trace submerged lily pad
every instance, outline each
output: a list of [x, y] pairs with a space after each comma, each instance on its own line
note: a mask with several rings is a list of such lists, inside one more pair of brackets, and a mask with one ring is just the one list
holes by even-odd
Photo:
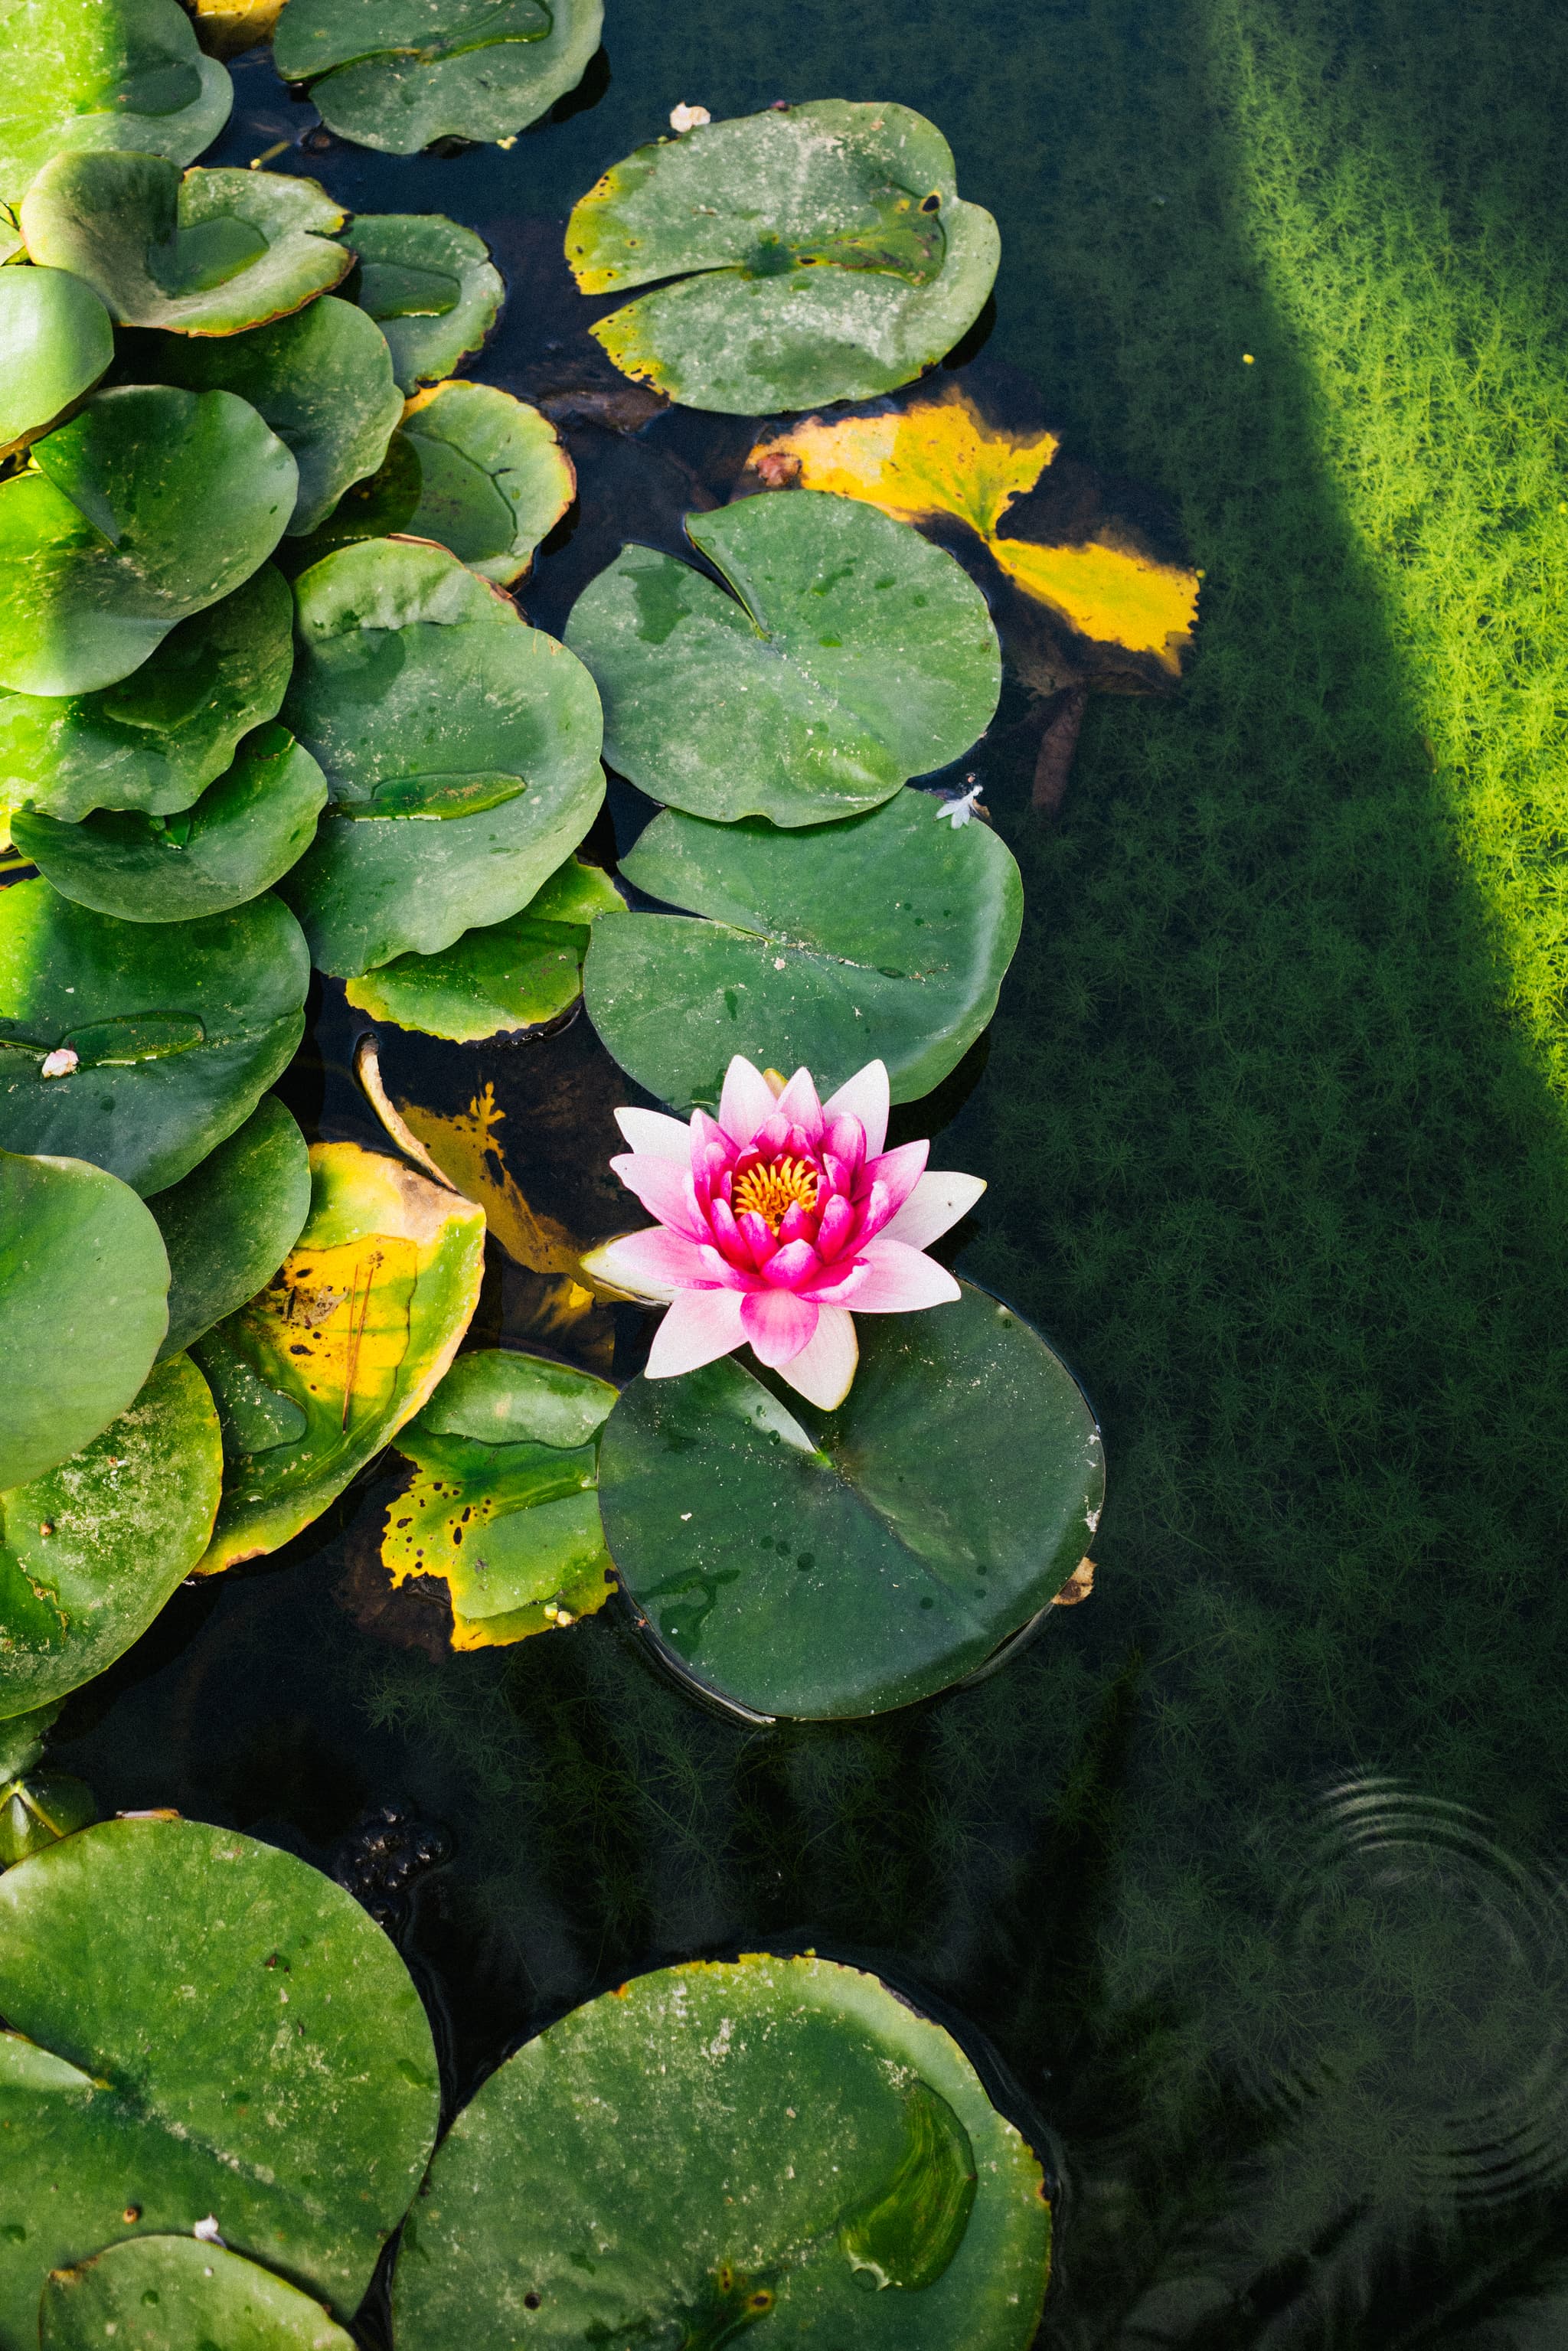
[[871, 397], [909, 381], [959, 340], [979, 314], [996, 277], [1000, 244], [991, 214], [958, 198], [950, 148], [933, 124], [902, 105], [823, 100], [713, 124], [641, 148], [605, 175], [572, 211], [566, 256], [585, 295], [677, 279], [595, 323], [591, 330], [618, 367], [686, 405], [743, 415]]
[[789, 828], [854, 814], [884, 802], [912, 775], [930, 772], [961, 757], [992, 719], [1001, 686], [1000, 652], [984, 600], [953, 559], [906, 527], [852, 499], [807, 493], [746, 499], [716, 512], [687, 517], [687, 535], [735, 590], [729, 595], [703, 572], [653, 549], [631, 545], [578, 599], [565, 639], [592, 672], [605, 705], [605, 758], [652, 797], [701, 817], [727, 821], [756, 814]]
[[123, 681], [92, 693], [65, 696], [0, 693], [0, 799], [74, 822], [99, 809], [136, 809], [163, 816], [189, 807], [207, 783], [228, 768], [240, 737], [277, 715], [292, 668], [292, 596], [277, 567], [266, 563], [233, 594], [174, 627], [143, 664]]
[[141, 924], [181, 923], [229, 910], [261, 894], [291, 868], [308, 847], [327, 796], [326, 781], [315, 761], [282, 727], [273, 726], [254, 736], [229, 773], [209, 786], [192, 809], [168, 818], [104, 810], [74, 824], [19, 810], [12, 814], [12, 832], [17, 846], [62, 894], [101, 913]]
[[964, 1283], [959, 1302], [905, 1316], [862, 1316], [859, 1367], [845, 1404], [826, 1415], [790, 1395], [788, 1407], [731, 1357], [675, 1380], [635, 1380], [624, 1392], [603, 1437], [600, 1489], [606, 1531], [621, 1580], [663, 1645], [695, 1679], [754, 1714], [816, 1719], [866, 1716], [934, 1694], [976, 1668], [1052, 1600], [1086, 1552], [1104, 1497], [1103, 1450], [1092, 1410], [1061, 1359], [1030, 1326], [988, 1293]]
[[67, 152], [57, 156], [38, 173], [21, 205], [21, 224], [32, 259], [75, 273], [96, 289], [118, 324], [226, 337], [290, 314], [340, 281], [353, 265], [348, 247], [330, 239], [346, 216], [315, 181], [292, 175], [234, 169], [194, 169], [183, 173], [162, 157], [135, 152]]
[[131, 1405], [79, 1451], [45, 1474], [0, 1492], [0, 1717], [23, 1713], [63, 1696], [102, 1672], [141, 1635], [205, 1551], [218, 1503], [224, 1462], [213, 1396], [188, 1357], [178, 1355], [155, 1366]]
[[321, 968], [344, 977], [361, 973], [408, 951], [428, 956], [449, 946], [466, 929], [516, 914], [582, 838], [602, 801], [600, 700], [587, 670], [556, 641], [528, 626], [508, 599], [476, 577], [445, 550], [420, 541], [374, 540], [339, 549], [297, 581], [299, 653], [284, 714], [326, 772], [333, 803], [312, 848], [283, 885]]
[[277, 68], [288, 80], [306, 82], [325, 122], [341, 136], [370, 147], [405, 156], [446, 137], [481, 141], [504, 141], [536, 120], [578, 83], [601, 42], [602, 0], [288, 0], [274, 37]]
[[264, 2269], [209, 2242], [187, 2235], [141, 2237], [112, 2244], [88, 2262], [50, 2274], [40, 2309], [40, 2351], [100, 2351], [110, 2338], [116, 2351], [205, 2351], [221, 2343], [224, 2351], [353, 2351], [352, 2340], [335, 2325], [321, 2305]]
[[1039, 409], [1030, 386], [1009, 371], [990, 367], [976, 372], [984, 397], [965, 382], [918, 392], [857, 416], [810, 419], [756, 445], [748, 464], [760, 476], [790, 468], [803, 487], [869, 501], [888, 514], [927, 528], [949, 526], [948, 538], [990, 591], [1015, 661], [1026, 682], [1044, 692], [1076, 683], [1103, 683], [1117, 690], [1170, 691], [1192, 643], [1200, 582], [1191, 564], [1155, 544], [1113, 488], [1081, 462], [1061, 459], [1060, 434], [1019, 410]]
[[294, 1118], [274, 1095], [265, 1094], [247, 1121], [177, 1185], [151, 1197], [147, 1205], [162, 1233], [169, 1259], [168, 1332], [158, 1353], [165, 1356], [183, 1350], [264, 1289], [298, 1239], [310, 1208], [311, 1186], [308, 1148]]
[[485, 1229], [483, 1210], [395, 1162], [350, 1144], [326, 1144], [310, 1151], [313, 1193], [310, 1217], [272, 1284], [200, 1342], [196, 1353], [218, 1399], [225, 1437], [225, 1496], [212, 1545], [199, 1570], [205, 1574], [276, 1549], [317, 1517], [352, 1478], [427, 1401], [455, 1354], [478, 1299]]
[[17, 201], [49, 157], [63, 150], [131, 150], [186, 163], [218, 136], [228, 117], [233, 95], [224, 67], [200, 54], [188, 16], [170, 0], [14, 0], [0, 17], [0, 200]]
[[0, 1489], [26, 1483], [80, 1450], [131, 1402], [147, 1376], [167, 1331], [170, 1270], [159, 1228], [136, 1194], [106, 1170], [76, 1158], [27, 1156], [0, 1150]]
[[403, 392], [450, 375], [463, 358], [479, 348], [498, 316], [505, 287], [483, 240], [475, 232], [439, 214], [360, 214], [344, 233], [342, 240], [359, 258], [358, 279], [350, 291], [382, 330], [392, 354], [396, 382]]
[[347, 1001], [375, 1018], [454, 1041], [465, 1042], [546, 1024], [567, 1011], [581, 994], [581, 969], [594, 923], [602, 913], [622, 910], [624, 900], [601, 870], [571, 858], [549, 879], [521, 913], [499, 923], [465, 933], [449, 948], [433, 956], [404, 956], [347, 983]]
[[998, 2114], [953, 2038], [870, 1974], [817, 1959], [750, 1955], [725, 1963], [694, 1962], [643, 1976], [579, 2008], [524, 2046], [485, 2083], [445, 2137], [402, 2237], [392, 2296], [400, 2351], [461, 2351], [469, 2343], [525, 2343], [541, 2351], [593, 2342], [719, 2346], [759, 2321], [781, 2341], [888, 2351], [1026, 2351], [1040, 2322], [1052, 2234], [1040, 2165], [1016, 2129]]
[[[302, 935], [287, 910], [270, 893], [225, 914], [170, 927], [122, 923], [78, 906], [37, 878], [0, 892], [0, 1147], [68, 1154], [104, 1165], [144, 1195], [173, 1185], [248, 1117], [260, 1095], [284, 1069], [302, 1036], [309, 962]], [[47, 1061], [65, 1050], [75, 1063], [58, 1074], [45, 1074]]]
[[113, 329], [104, 305], [89, 287], [60, 269], [17, 266], [0, 273], [0, 457], [39, 434], [95, 384], [113, 358]]
[[229, 2249], [283, 2272], [347, 2316], [363, 2296], [381, 2249], [414, 2194], [434, 2137], [439, 2097], [435, 2055], [419, 1997], [390, 1940], [346, 1891], [286, 1852], [203, 1823], [113, 1820], [52, 1846], [0, 1877], [0, 2008], [12, 2030], [0, 2040], [0, 2119], [8, 2158], [0, 2192], [0, 2340], [36, 2343], [40, 2294], [51, 2272], [84, 2262], [114, 2241], [184, 2234], [210, 2215]]
[[83, 695], [124, 678], [150, 656], [176, 622], [229, 595], [256, 570], [277, 544], [296, 503], [297, 470], [293, 457], [248, 403], [225, 391], [194, 394], [177, 388], [128, 386], [93, 394], [78, 415], [32, 446], [28, 470], [0, 484], [0, 596], [8, 618], [0, 643], [0, 685], [37, 696]]
[[297, 501], [287, 529], [292, 536], [311, 532], [330, 512], [350, 485], [377, 472], [402, 412], [402, 402], [393, 381], [390, 350], [374, 321], [354, 304], [327, 294], [308, 308], [238, 337], [209, 338], [167, 335], [133, 353], [129, 365], [151, 379], [195, 390], [227, 389], [248, 401], [294, 455], [299, 474]]
[[528, 572], [535, 549], [565, 513], [575, 494], [575, 473], [553, 426], [540, 412], [490, 386], [449, 380], [411, 399], [381, 472], [344, 500], [319, 536], [329, 544], [402, 533], [439, 542], [482, 578], [506, 587]]
[[784, 832], [764, 824], [718, 825], [667, 811], [655, 819], [621, 865], [624, 877], [652, 896], [703, 917], [610, 913], [595, 925], [585, 969], [585, 1008], [607, 1047], [630, 1075], [673, 1106], [716, 1105], [730, 1057], [740, 1052], [766, 1066], [810, 1066], [821, 1082], [834, 1088], [875, 1057], [888, 1064], [894, 1102], [916, 1100], [946, 1077], [989, 1020], [1021, 927], [1022, 885], [1013, 856], [988, 826], [942, 823], [933, 796], [906, 789], [865, 815], [831, 825]]
[[599, 1433], [616, 1400], [615, 1387], [580, 1370], [526, 1353], [487, 1350], [460, 1355], [424, 1409], [394, 1440], [418, 1471], [412, 1486], [390, 1505], [382, 1554], [395, 1584], [416, 1573], [442, 1577], [449, 1585], [454, 1618], [453, 1646], [458, 1650], [511, 1643], [598, 1610], [614, 1587], [596, 1495]]

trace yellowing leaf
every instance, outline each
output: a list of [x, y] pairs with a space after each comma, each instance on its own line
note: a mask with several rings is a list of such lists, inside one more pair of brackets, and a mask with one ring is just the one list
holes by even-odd
[[487, 1081], [479, 1093], [471, 1099], [466, 1112], [446, 1115], [410, 1101], [397, 1103], [398, 1113], [451, 1183], [467, 1198], [481, 1204], [491, 1229], [513, 1260], [540, 1274], [575, 1275], [582, 1246], [556, 1219], [535, 1213], [506, 1166], [497, 1131], [507, 1116], [496, 1101], [493, 1084]]
[[956, 390], [941, 400], [916, 403], [899, 413], [827, 423], [814, 420], [752, 451], [749, 463], [781, 455], [799, 459], [800, 486], [864, 499], [905, 522], [939, 513], [956, 516], [985, 538], [995, 532], [1004, 512], [1016, 497], [1033, 488], [1058, 452], [1058, 437], [1048, 431], [1014, 434], [989, 424], [965, 393]]
[[1196, 619], [1198, 583], [1195, 572], [1157, 564], [1142, 556], [1097, 542], [1079, 546], [1046, 547], [1023, 539], [992, 538], [988, 543], [997, 561], [1029, 594], [1060, 611], [1076, 631], [1092, 639], [1154, 654], [1169, 671], [1177, 672]]

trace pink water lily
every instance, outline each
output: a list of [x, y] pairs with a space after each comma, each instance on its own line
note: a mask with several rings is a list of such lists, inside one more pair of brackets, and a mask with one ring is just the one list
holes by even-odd
[[853, 1313], [908, 1312], [957, 1301], [958, 1283], [923, 1250], [972, 1207], [986, 1187], [979, 1177], [926, 1170], [926, 1141], [884, 1149], [891, 1098], [886, 1066], [874, 1060], [822, 1103], [805, 1068], [786, 1081], [737, 1056], [727, 1068], [716, 1120], [698, 1108], [687, 1126], [663, 1113], [625, 1107], [615, 1114], [631, 1150], [610, 1164], [658, 1224], [603, 1244], [582, 1261], [591, 1277], [667, 1307], [645, 1369], [650, 1379], [679, 1376], [748, 1343], [756, 1356], [814, 1405], [831, 1409], [847, 1395], [859, 1360]]

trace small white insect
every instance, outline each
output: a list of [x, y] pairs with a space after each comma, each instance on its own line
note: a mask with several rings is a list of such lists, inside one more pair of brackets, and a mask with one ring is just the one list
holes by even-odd
[[707, 125], [712, 120], [710, 111], [706, 107], [680, 103], [672, 110], [669, 119], [672, 129], [679, 135], [683, 135], [694, 128]]
[[961, 795], [942, 799], [936, 811], [938, 820], [946, 820], [956, 831], [967, 824], [977, 815], [984, 816], [985, 812], [979, 806], [983, 787], [970, 780], [970, 788]]
[[75, 1050], [68, 1047], [59, 1047], [49, 1052], [42, 1061], [40, 1074], [47, 1080], [70, 1074], [78, 1067], [78, 1056]]

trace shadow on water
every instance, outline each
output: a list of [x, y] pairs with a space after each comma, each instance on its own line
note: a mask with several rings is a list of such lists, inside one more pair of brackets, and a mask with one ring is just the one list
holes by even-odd
[[[114, 1807], [162, 1803], [244, 1825], [340, 1873], [398, 1938], [435, 2011], [450, 2101], [520, 2037], [629, 1971], [681, 1956], [795, 1937], [867, 1954], [975, 2020], [1057, 2134], [1064, 2181], [1060, 2273], [1042, 2342], [1241, 2351], [1457, 2344], [1542, 2351], [1568, 2333], [1568, 2216], [1562, 2189], [1562, 1920], [1552, 1855], [1568, 1813], [1560, 1677], [1568, 1641], [1559, 1466], [1568, 1458], [1560, 976], [1523, 968], [1521, 939], [1547, 935], [1558, 781], [1537, 768], [1524, 571], [1495, 569], [1529, 469], [1491, 408], [1478, 317], [1521, 339], [1552, 312], [1537, 259], [1563, 246], [1551, 119], [1562, 93], [1561, 26], [1521, 0], [1431, 17], [1407, 0], [1266, 8], [1249, 0], [1041, 0], [953, 19], [922, 0], [865, 11], [755, 12], [622, 0], [601, 100], [514, 150], [399, 167], [331, 145], [305, 161], [350, 202], [504, 224], [516, 251], [681, 97], [737, 112], [788, 91], [901, 96], [943, 122], [969, 193], [998, 212], [1007, 256], [989, 349], [1033, 371], [1085, 454], [1166, 489], [1207, 571], [1201, 648], [1178, 705], [1095, 705], [1061, 824], [1047, 834], [1028, 814], [1029, 761], [998, 728], [987, 798], [1024, 866], [1030, 924], [977, 1083], [954, 1092], [939, 1159], [990, 1176], [972, 1267], [1043, 1323], [1083, 1374], [1105, 1424], [1113, 1473], [1095, 1594], [996, 1680], [881, 1723], [751, 1731], [698, 1711], [604, 1618], [506, 1652], [439, 1659], [364, 1621], [347, 1552], [377, 1510], [372, 1489], [277, 1559], [193, 1594], [66, 1719], [59, 1757]], [[301, 1108], [354, 1122], [330, 1006]], [[1354, 1787], [1391, 1831], [1375, 1855], [1323, 1789]], [[234, 161], [299, 117], [260, 88]], [[1427, 441], [1469, 401], [1472, 431], [1449, 484]], [[519, 367], [553, 340], [515, 307], [497, 351]], [[583, 526], [546, 559], [528, 608], [554, 625], [549, 567], [582, 561]], [[1515, 385], [1524, 438], [1543, 377]]]

